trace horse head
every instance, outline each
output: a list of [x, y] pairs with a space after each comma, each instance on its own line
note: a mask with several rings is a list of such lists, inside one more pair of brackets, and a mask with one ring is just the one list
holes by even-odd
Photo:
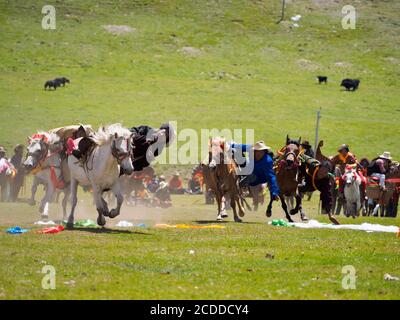
[[128, 175], [132, 174], [133, 170], [134, 170], [131, 157], [132, 153], [132, 141], [133, 133], [126, 129], [121, 132], [115, 131], [111, 138], [111, 150], [113, 155], [116, 159], [121, 168], [123, 173]]
[[46, 158], [49, 151], [49, 136], [44, 133], [38, 133], [31, 137], [28, 137], [28, 142], [27, 153], [26, 158], [23, 165], [27, 173], [31, 172], [34, 169], [40, 166], [41, 162]]
[[297, 158], [300, 150], [301, 136], [298, 140], [290, 139], [288, 134], [286, 140], [286, 145], [285, 150], [284, 159], [288, 168], [292, 168], [297, 162]]
[[208, 164], [211, 169], [216, 168], [218, 164], [224, 164], [226, 155], [226, 143], [225, 138], [221, 137], [213, 137], [215, 138], [210, 138], [209, 143], [209, 164]]
[[345, 172], [342, 177], [342, 178], [346, 185], [351, 185], [357, 181], [358, 177], [356, 170], [353, 166], [347, 166]]
[[300, 136], [298, 140], [294, 139], [291, 139], [289, 136], [289, 134], [287, 134], [286, 141], [286, 146], [291, 145], [289, 144], [294, 144], [298, 146], [299, 148], [300, 146], [301, 142], [301, 138]]

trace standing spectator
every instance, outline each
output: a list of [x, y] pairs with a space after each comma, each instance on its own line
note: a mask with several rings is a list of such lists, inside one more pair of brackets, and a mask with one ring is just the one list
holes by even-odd
[[171, 194], [183, 194], [185, 190], [184, 190], [183, 186], [183, 182], [180, 176], [179, 172], [176, 172], [170, 180], [168, 186], [169, 190]]
[[10, 197], [12, 202], [16, 201], [18, 197], [18, 195], [23, 184], [25, 175], [23, 164], [23, 153], [24, 147], [22, 144], [18, 144], [14, 149], [14, 154], [10, 161], [16, 170], [16, 175], [14, 179], [12, 180]]
[[0, 200], [1, 202], [6, 201], [8, 201], [9, 197], [9, 176], [11, 171], [10, 171], [12, 166], [6, 157], [6, 150], [4, 147], [0, 146], [0, 185], [1, 193]]

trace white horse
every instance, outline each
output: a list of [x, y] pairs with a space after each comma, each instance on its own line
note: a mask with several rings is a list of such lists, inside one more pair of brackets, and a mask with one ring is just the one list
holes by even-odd
[[35, 203], [34, 199], [38, 184], [43, 184], [45, 187], [45, 194], [40, 203], [39, 210], [43, 218], [48, 219], [48, 213], [49, 203], [52, 202], [57, 188], [64, 188], [65, 195], [62, 203], [63, 207], [63, 219], [66, 219], [67, 214], [66, 209], [67, 200], [69, 195], [69, 188], [66, 188], [63, 182], [61, 164], [62, 162], [60, 153], [62, 152], [63, 148], [62, 144], [58, 136], [54, 134], [50, 134], [46, 132], [39, 132], [32, 137], [28, 137], [29, 141], [29, 145], [27, 148], [27, 156], [24, 162], [24, 166], [27, 173], [32, 173], [34, 177], [32, 188], [32, 194], [30, 202], [32, 205]]
[[347, 168], [342, 178], [345, 183], [344, 189], [344, 193], [346, 204], [346, 210], [345, 215], [350, 217], [350, 213], [354, 219], [361, 207], [361, 199], [360, 188], [362, 181], [355, 168]]
[[[119, 182], [120, 170], [121, 168], [123, 173], [130, 175], [133, 171], [133, 167], [131, 159], [132, 147], [132, 138], [133, 134], [127, 129], [118, 124], [113, 124], [106, 128], [101, 128], [95, 133], [91, 137], [94, 143], [94, 147], [88, 154], [83, 164], [72, 154], [68, 156], [68, 164], [71, 176], [71, 198], [72, 206], [70, 215], [68, 219], [67, 228], [73, 228], [74, 218], [74, 214], [77, 202], [77, 189], [78, 185], [91, 187], [93, 193], [93, 197], [98, 213], [97, 224], [103, 227], [106, 223], [105, 216], [113, 218], [119, 215], [121, 206], [123, 201], [123, 196], [121, 192]], [[109, 210], [108, 205], [102, 196], [103, 192], [111, 190], [117, 199], [117, 208]]]

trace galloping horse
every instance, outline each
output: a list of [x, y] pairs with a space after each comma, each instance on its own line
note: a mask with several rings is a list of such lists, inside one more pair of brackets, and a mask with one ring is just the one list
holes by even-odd
[[346, 165], [345, 172], [342, 178], [345, 184], [344, 189], [344, 194], [346, 203], [345, 210], [345, 216], [351, 216], [355, 218], [365, 201], [361, 201], [362, 195], [362, 190], [363, 178], [357, 171], [356, 167], [352, 165]]
[[62, 203], [63, 209], [63, 218], [66, 219], [66, 205], [69, 193], [67, 186], [67, 182], [63, 179], [61, 164], [61, 152], [63, 151], [63, 147], [59, 137], [55, 133], [40, 132], [29, 138], [29, 144], [27, 148], [27, 156], [24, 165], [26, 172], [34, 174], [34, 179], [32, 187], [32, 194], [30, 202], [33, 206], [36, 191], [39, 183], [44, 184], [46, 189], [45, 194], [40, 203], [39, 210], [43, 218], [48, 218], [48, 209], [49, 203], [53, 200], [56, 189], [64, 189], [65, 195]]
[[330, 159], [323, 155], [320, 150], [323, 145], [323, 141], [320, 141], [317, 148], [315, 159], [302, 155], [303, 160], [300, 169], [300, 182], [304, 177], [304, 183], [299, 188], [299, 192], [303, 193], [316, 190], [320, 191], [320, 197], [322, 204], [322, 208], [328, 215], [330, 220], [335, 224], [340, 224], [332, 215], [332, 206], [333, 202], [332, 191], [332, 181], [331, 176], [334, 169], [333, 164]]
[[[73, 228], [74, 218], [74, 214], [77, 202], [77, 190], [78, 184], [91, 187], [93, 191], [93, 197], [98, 213], [97, 224], [103, 227], [106, 223], [105, 216], [113, 218], [119, 215], [121, 206], [123, 201], [123, 196], [121, 192], [119, 180], [120, 170], [124, 173], [130, 175], [133, 171], [133, 167], [131, 158], [132, 148], [132, 139], [133, 133], [119, 124], [113, 124], [106, 128], [101, 128], [89, 138], [93, 141], [92, 149], [88, 151], [83, 164], [72, 154], [68, 156], [68, 164], [71, 175], [71, 194], [72, 206], [70, 215], [68, 219], [67, 228]], [[117, 207], [113, 209], [109, 210], [107, 203], [102, 196], [104, 191], [112, 190], [117, 200]]]
[[[243, 221], [239, 217], [244, 217], [245, 212], [241, 203], [241, 199], [240, 189], [238, 183], [237, 166], [235, 162], [228, 154], [225, 139], [221, 137], [217, 137], [209, 139], [209, 155], [207, 164], [202, 163], [203, 173], [205, 184], [214, 192], [218, 207], [218, 212], [217, 221], [227, 217], [225, 205], [225, 197], [230, 198], [230, 204], [232, 208], [235, 222], [239, 222]], [[237, 212], [238, 207], [239, 216], [238, 216]]]
[[380, 189], [379, 185], [379, 181], [375, 181], [373, 177], [368, 177], [367, 180], [366, 194], [369, 199], [375, 201], [376, 205], [368, 210], [368, 214], [370, 215], [372, 210], [376, 216], [378, 211], [380, 208], [380, 215], [381, 217], [385, 216], [385, 211], [387, 208], [395, 193], [399, 194], [400, 180], [400, 163], [394, 163], [389, 167], [389, 171], [386, 175], [385, 185], [386, 185], [385, 191]]
[[[298, 173], [300, 162], [298, 158], [300, 150], [301, 138], [297, 140], [291, 140], [287, 134], [286, 142], [286, 146], [279, 151], [282, 155], [278, 160], [276, 166], [276, 176], [278, 185], [281, 193], [279, 197], [288, 222], [294, 222], [290, 216], [295, 214], [300, 211], [302, 220], [308, 220], [302, 212], [301, 203], [301, 195], [297, 192], [299, 183], [298, 178]], [[290, 210], [290, 215], [286, 204], [285, 197], [292, 198], [293, 196], [296, 200], [296, 206]], [[271, 199], [266, 211], [266, 215], [270, 217], [272, 213], [272, 209], [273, 199]]]

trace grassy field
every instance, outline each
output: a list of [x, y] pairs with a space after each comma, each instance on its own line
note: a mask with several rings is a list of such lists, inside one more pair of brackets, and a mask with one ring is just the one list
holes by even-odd
[[[0, 299], [7, 299], [229, 299], [400, 299], [400, 282], [383, 280], [384, 273], [400, 276], [400, 240], [392, 233], [369, 233], [351, 230], [324, 230], [275, 227], [266, 224], [265, 205], [256, 212], [248, 212], [242, 224], [232, 222], [222, 223], [225, 229], [163, 229], [155, 228], [156, 223], [206, 225], [215, 223], [216, 207], [204, 205], [204, 197], [184, 195], [173, 197], [174, 207], [167, 209], [125, 206], [120, 217], [107, 222], [107, 229], [93, 228], [81, 228], [54, 235], [44, 235], [33, 233], [40, 228], [32, 223], [40, 218], [36, 209], [25, 204], [0, 204]], [[44, 265], [53, 265], [56, 271], [56, 290], [42, 290], [41, 282], [44, 275], [41, 271]], [[77, 218], [96, 218], [96, 213], [87, 195], [81, 195], [77, 210]], [[355, 290], [342, 289], [342, 268], [347, 265], [354, 266], [357, 278]], [[354, 220], [340, 216], [340, 223], [357, 223], [368, 222], [389, 225], [400, 225], [400, 218], [361, 218]], [[316, 216], [317, 200], [315, 196], [310, 203], [306, 202], [308, 215], [321, 221], [328, 222], [325, 216]], [[10, 235], [5, 233], [5, 228], [18, 224], [31, 230], [25, 235]], [[115, 228], [115, 223], [120, 220], [129, 220], [136, 224], [145, 223], [147, 228]], [[60, 208], [53, 205], [49, 213], [51, 219], [60, 219]], [[276, 205], [273, 214], [269, 220], [283, 217], [280, 207]]]
[[[341, 25], [341, 7], [349, 1], [295, 1], [287, 4], [287, 17], [298, 13], [303, 16], [299, 28], [291, 28], [288, 20], [276, 25], [280, 12], [280, 1], [87, 1], [47, 1], [56, 7], [57, 30], [41, 29], [41, 2], [16, 0], [0, 2], [0, 61], [0, 143], [9, 148], [37, 130], [81, 122], [97, 125], [121, 121], [127, 126], [142, 124], [159, 125], [162, 121], [177, 120], [179, 128], [250, 128], [255, 129], [256, 139], [263, 139], [275, 149], [280, 148], [287, 133], [314, 141], [316, 110], [322, 108], [320, 137], [325, 139], [326, 154], [333, 154], [340, 143], [348, 143], [359, 157], [366, 156], [370, 158], [385, 150], [391, 151], [395, 159], [400, 157], [398, 131], [400, 94], [398, 89], [400, 68], [398, 12], [400, 5], [399, 1], [359, 1], [354, 4], [357, 10], [356, 30], [342, 30]], [[71, 79], [71, 86], [52, 92], [43, 91], [44, 81], [64, 74]], [[360, 91], [353, 93], [343, 92], [339, 86], [341, 79], [347, 77], [361, 79]], [[123, 35], [111, 35], [102, 25], [129, 25], [136, 31]], [[320, 74], [329, 76], [329, 85], [317, 86], [315, 77]], [[198, 55], [183, 54], [180, 50], [188, 46], [200, 50]]]
[[[56, 6], [57, 30], [42, 30], [42, 2], [31, 0], [1, 0], [0, 8], [0, 143], [10, 151], [16, 143], [26, 143], [26, 137], [38, 130], [78, 123], [103, 124], [121, 122], [128, 127], [141, 124], [158, 125], [167, 121], [177, 121], [178, 129], [193, 128], [198, 132], [204, 128], [254, 129], [256, 137], [277, 150], [283, 145], [287, 133], [314, 141], [316, 109], [322, 108], [320, 136], [325, 141], [324, 152], [332, 156], [339, 144], [348, 143], [357, 156], [371, 158], [387, 150], [399, 161], [400, 155], [399, 125], [400, 115], [399, 0], [364, 1], [305, 0], [287, 1], [287, 20], [276, 24], [280, 14], [280, 1], [214, 1], [50, 0], [45, 3]], [[243, 224], [225, 223], [223, 230], [154, 229], [156, 223], [214, 223], [216, 207], [205, 206], [200, 196], [179, 196], [174, 198], [174, 207], [166, 210], [140, 207], [125, 207], [120, 218], [148, 224], [148, 228], [117, 229], [111, 221], [106, 229], [79, 229], [54, 235], [36, 235], [33, 222], [39, 219], [36, 208], [23, 203], [0, 205], [0, 299], [118, 298], [145, 299], [169, 298], [226, 299], [312, 298], [319, 299], [400, 299], [400, 283], [382, 280], [385, 273], [400, 276], [400, 241], [392, 234], [339, 230], [308, 230], [267, 226], [263, 208], [257, 213], [248, 213]], [[350, 2], [357, 8], [356, 30], [343, 30], [341, 26], [341, 8]], [[42, 266], [52, 264], [57, 271], [57, 290], [41, 289]], [[357, 289], [345, 291], [341, 285], [344, 265], [353, 265], [357, 272]], [[44, 82], [57, 76], [66, 76], [72, 80], [69, 86], [52, 91], [43, 91]], [[95, 211], [87, 195], [82, 195], [77, 217], [96, 219]], [[361, 79], [360, 89], [356, 92], [345, 92], [338, 86], [345, 77]], [[135, 31], [122, 35], [113, 35], [104, 29], [103, 25], [128, 25]], [[30, 228], [30, 233], [15, 236], [6, 234], [4, 229], [15, 224]], [[359, 218], [356, 223], [366, 221], [399, 226], [400, 219]], [[317, 215], [317, 202], [315, 196], [312, 202], [306, 204], [309, 216], [327, 222], [326, 217]], [[292, 27], [289, 16], [302, 14], [299, 28]], [[317, 85], [316, 75], [328, 75], [328, 85]], [[59, 207], [52, 208], [50, 218], [59, 219]], [[281, 209], [275, 208], [273, 218], [282, 218]], [[171, 170], [171, 166], [157, 167], [157, 171]], [[350, 219], [340, 217], [341, 223], [353, 223]]]

